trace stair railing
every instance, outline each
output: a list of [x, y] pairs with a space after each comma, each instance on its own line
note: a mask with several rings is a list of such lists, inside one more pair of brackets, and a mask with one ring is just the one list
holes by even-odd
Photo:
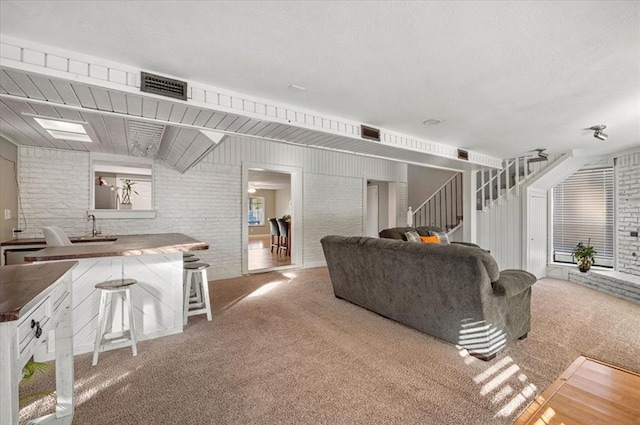
[[426, 200], [414, 211], [409, 207], [407, 218], [408, 225], [416, 227], [425, 226], [436, 226], [446, 231], [453, 229], [462, 221], [463, 201], [463, 196], [462, 173], [457, 173], [446, 182], [430, 197]]
[[519, 197], [521, 184], [555, 161], [560, 155], [551, 156], [547, 160], [543, 160], [539, 157], [530, 155], [504, 160], [502, 163], [503, 167], [499, 170], [492, 170], [478, 171], [478, 188], [476, 193], [477, 207], [478, 210], [484, 210], [496, 203], [501, 204], [503, 199], [509, 200], [514, 190], [515, 195]]

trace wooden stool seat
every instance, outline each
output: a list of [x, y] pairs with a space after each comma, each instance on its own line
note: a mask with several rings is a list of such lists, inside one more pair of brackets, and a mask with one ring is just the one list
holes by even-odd
[[209, 267], [209, 264], [205, 263], [194, 262], [192, 263], [188, 263], [184, 265], [184, 269], [189, 270], [201, 270], [205, 269]]
[[109, 290], [123, 288], [137, 283], [137, 280], [133, 279], [118, 279], [114, 280], [106, 281], [95, 285], [95, 288], [100, 289]]
[[183, 258], [195, 257], [194, 256], [194, 254], [192, 253], [187, 252], [183, 252]]
[[[101, 291], [100, 303], [93, 358], [92, 365], [94, 366], [97, 364], [99, 352], [104, 350], [109, 347], [120, 348], [130, 345], [132, 348], [133, 357], [137, 355], [136, 336], [135, 324], [130, 287], [138, 282], [134, 279], [128, 279], [123, 278], [104, 282], [100, 282], [94, 286]], [[124, 323], [125, 305], [128, 318], [128, 328], [121, 331], [114, 331], [112, 322], [111, 329], [107, 333], [107, 321], [109, 316], [113, 317], [117, 309], [113, 297], [114, 294], [119, 294], [122, 304], [122, 323]], [[107, 311], [107, 303], [111, 300], [111, 315]]]
[[200, 261], [200, 259], [196, 257], [188, 257], [183, 259], [183, 263], [187, 264], [190, 263], [194, 263]]

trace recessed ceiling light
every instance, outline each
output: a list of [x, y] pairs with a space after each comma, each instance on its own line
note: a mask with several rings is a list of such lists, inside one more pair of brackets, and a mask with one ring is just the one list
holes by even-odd
[[83, 124], [74, 122], [63, 121], [40, 118], [34, 117], [34, 120], [50, 134], [53, 138], [63, 140], [69, 140], [87, 142], [91, 143], [92, 141], [87, 132]]
[[251, 186], [250, 186], [247, 191], [247, 192], [252, 194], [256, 192], [256, 188]]
[[300, 93], [306, 91], [306, 88], [295, 84], [290, 84], [288, 87], [288, 89], [297, 93]]
[[428, 119], [424, 121], [423, 120], [423, 125], [436, 125], [442, 122], [442, 120], [438, 119]]

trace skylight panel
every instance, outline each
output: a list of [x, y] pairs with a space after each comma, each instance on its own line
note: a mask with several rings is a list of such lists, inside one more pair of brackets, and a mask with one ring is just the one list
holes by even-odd
[[56, 139], [78, 141], [91, 143], [92, 141], [86, 130], [84, 124], [65, 121], [54, 120], [34, 117], [34, 120], [48, 132], [52, 137]]

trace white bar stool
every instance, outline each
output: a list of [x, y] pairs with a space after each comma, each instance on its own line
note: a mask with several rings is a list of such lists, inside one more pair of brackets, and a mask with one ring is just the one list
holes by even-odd
[[[102, 282], [94, 286], [101, 291], [101, 296], [100, 305], [92, 365], [94, 366], [97, 364], [99, 352], [103, 351], [113, 345], [118, 345], [118, 348], [124, 347], [120, 344], [129, 340], [132, 348], [133, 356], [137, 355], [136, 337], [135, 324], [131, 299], [130, 286], [138, 282], [134, 279], [127, 279], [124, 278]], [[106, 330], [108, 313], [106, 311], [108, 299], [111, 299], [111, 311], [113, 312], [115, 304], [114, 305], [113, 294], [118, 294], [123, 302], [123, 311], [125, 302], [128, 312], [129, 329], [114, 333], [112, 328], [107, 335]]]
[[205, 263], [193, 262], [183, 264], [186, 271], [186, 277], [184, 285], [184, 313], [183, 322], [185, 326], [188, 320], [188, 316], [203, 314], [207, 314], [207, 320], [211, 322], [212, 318], [208, 286], [208, 282], [206, 269], [210, 266]]

